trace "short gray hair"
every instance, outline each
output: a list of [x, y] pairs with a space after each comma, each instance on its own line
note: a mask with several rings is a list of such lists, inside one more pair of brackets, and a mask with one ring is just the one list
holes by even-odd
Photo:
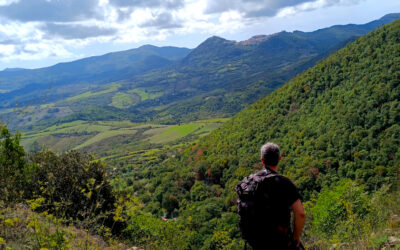
[[261, 159], [265, 160], [264, 161], [264, 164], [268, 166], [277, 166], [280, 159], [280, 153], [279, 146], [276, 144], [272, 142], [268, 142], [261, 147]]

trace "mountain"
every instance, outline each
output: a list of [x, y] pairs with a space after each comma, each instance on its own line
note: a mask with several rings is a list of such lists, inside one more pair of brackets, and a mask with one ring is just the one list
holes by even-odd
[[2, 71], [5, 72], [12, 72], [26, 70], [23, 68], [6, 68]]
[[[279, 171], [294, 181], [303, 196], [309, 220], [305, 234], [316, 249], [329, 249], [329, 242], [353, 244], [355, 239], [370, 239], [366, 246], [376, 239], [371, 232], [379, 227], [386, 230], [389, 220], [398, 207], [382, 207], [382, 199], [389, 197], [388, 190], [397, 192], [400, 167], [400, 63], [400, 21], [396, 21], [358, 39], [299, 75], [275, 91], [243, 110], [222, 126], [196, 143], [180, 149], [167, 159], [148, 165], [144, 165], [133, 171], [125, 171], [125, 179], [130, 179], [133, 184], [130, 189], [146, 202], [146, 210], [160, 216], [166, 211], [168, 217], [173, 217], [185, 228], [193, 231], [196, 236], [188, 240], [197, 248], [211, 249], [214, 244], [235, 244], [240, 249], [240, 235], [237, 225], [235, 185], [246, 176], [261, 169], [259, 150], [263, 142], [272, 141], [280, 145], [283, 158], [279, 165]], [[350, 245], [356, 249], [358, 245]]]
[[[190, 49], [173, 47], [158, 47], [150, 45], [145, 45], [138, 48], [125, 51], [110, 53], [100, 56], [90, 57], [67, 63], [60, 63], [50, 67], [35, 69], [7, 69], [0, 72], [0, 89], [9, 92], [1, 96], [2, 101], [0, 103], [1, 106], [8, 106], [7, 100], [17, 97], [23, 99], [24, 94], [29, 96], [26, 102], [35, 103], [35, 97], [41, 91], [54, 87], [76, 84], [82, 84], [86, 86], [90, 84], [101, 84], [128, 78], [138, 74], [169, 65], [173, 64], [178, 60], [186, 56], [190, 51]], [[53, 99], [58, 99], [54, 96]]]
[[209, 38], [192, 51], [179, 63], [167, 69], [157, 70], [144, 75], [139, 75], [134, 78], [137, 86], [157, 91], [163, 89], [163, 95], [156, 99], [137, 103], [136, 108], [148, 111], [161, 105], [164, 109], [156, 114], [155, 118], [161, 120], [187, 120], [200, 119], [212, 116], [230, 116], [272, 91], [299, 73], [315, 64], [319, 60], [327, 56], [356, 38], [378, 27], [384, 23], [388, 23], [398, 18], [400, 14], [390, 14], [379, 20], [362, 25], [346, 25], [336, 26], [311, 32], [281, 32], [267, 36], [257, 36], [242, 42], [230, 41], [216, 36]]
[[[230, 117], [249, 105], [277, 88], [287, 81], [359, 36], [381, 25], [397, 18], [399, 14], [393, 14], [363, 25], [346, 25], [336, 26], [311, 32], [281, 32], [267, 36], [257, 36], [243, 42], [231, 41], [215, 36], [208, 39], [193, 50], [172, 48], [159, 48], [148, 46], [126, 52], [114, 53], [99, 57], [88, 58], [43, 69], [12, 72], [0, 72], [0, 82], [6, 82], [13, 86], [20, 86], [28, 82], [32, 83], [8, 93], [0, 94], [0, 106], [4, 109], [0, 118], [9, 121], [10, 128], [42, 122], [54, 124], [59, 117], [66, 121], [72, 121], [77, 119], [92, 120], [101, 120], [107, 117], [114, 119], [129, 119], [136, 122], [151, 120], [155, 122], [169, 124], [218, 117]], [[26, 113], [24, 108], [15, 111], [14, 107], [29, 107]]]

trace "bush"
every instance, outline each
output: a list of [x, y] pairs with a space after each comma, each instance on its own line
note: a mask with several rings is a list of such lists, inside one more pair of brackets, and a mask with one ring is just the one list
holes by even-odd
[[112, 188], [107, 176], [104, 164], [99, 161], [94, 161], [93, 157], [89, 154], [72, 151], [58, 155], [45, 149], [44, 151], [33, 154], [29, 156], [30, 165], [36, 166], [36, 173], [30, 177], [30, 185], [25, 188], [26, 197], [42, 197], [45, 201], [41, 208], [59, 217], [77, 219], [81, 220], [88, 217], [93, 218], [102, 213], [114, 210], [114, 204], [116, 200], [112, 192]]
[[25, 163], [24, 159], [25, 155], [24, 149], [19, 145], [20, 139], [20, 134], [12, 135], [6, 127], [0, 124], [0, 199], [8, 202], [13, 201], [21, 197], [21, 189], [24, 185], [24, 171]]
[[[322, 239], [326, 242], [336, 243], [343, 242], [350, 242], [364, 234], [370, 230], [370, 226], [366, 220], [371, 210], [369, 202], [369, 197], [365, 191], [363, 186], [358, 185], [353, 181], [345, 179], [332, 186], [323, 188], [317, 198], [313, 200], [313, 204], [309, 211], [308, 217], [312, 220], [312, 228], [310, 233], [320, 239]], [[310, 203], [305, 206], [308, 207]]]

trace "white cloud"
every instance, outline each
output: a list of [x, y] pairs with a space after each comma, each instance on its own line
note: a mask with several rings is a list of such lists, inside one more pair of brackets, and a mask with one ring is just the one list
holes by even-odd
[[15, 50], [15, 46], [13, 45], [0, 45], [0, 56], [3, 57], [7, 57], [12, 56]]
[[288, 15], [292, 15], [300, 12], [317, 10], [318, 9], [334, 6], [348, 5], [352, 5], [357, 4], [364, 0], [315, 0], [317, 1], [307, 2], [294, 6], [292, 6], [281, 9], [277, 15], [279, 17], [283, 17]]
[[0, 0], [0, 6], [4, 6], [9, 5], [13, 3], [17, 3], [20, 1], [18, 0]]

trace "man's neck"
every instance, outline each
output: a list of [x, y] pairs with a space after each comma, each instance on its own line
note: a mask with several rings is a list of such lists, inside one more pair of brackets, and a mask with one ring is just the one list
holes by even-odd
[[277, 172], [278, 167], [276, 166], [265, 166], [266, 169], [269, 169], [275, 172]]

